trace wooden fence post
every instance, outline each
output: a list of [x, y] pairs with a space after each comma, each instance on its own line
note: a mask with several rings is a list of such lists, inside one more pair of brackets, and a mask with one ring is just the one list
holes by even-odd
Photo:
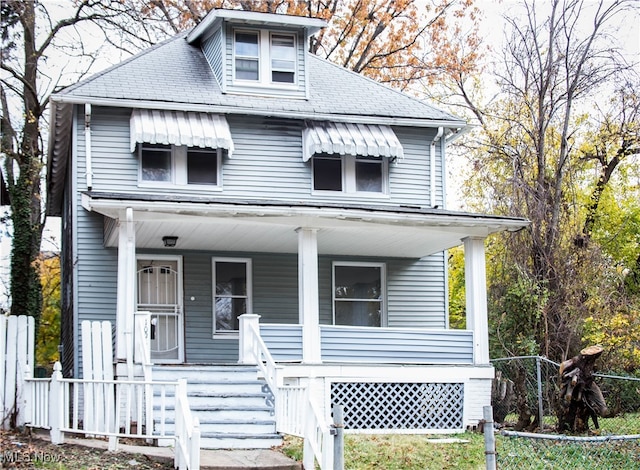
[[64, 385], [61, 381], [62, 377], [61, 369], [62, 369], [60, 362], [55, 362], [50, 384], [49, 402], [48, 406], [49, 410], [50, 435], [52, 444], [62, 444], [64, 441], [64, 433], [60, 430], [64, 423], [64, 406], [62, 406], [64, 398]]
[[34, 317], [23, 315], [18, 317], [16, 372], [16, 428], [22, 428], [26, 421], [27, 394], [26, 391], [27, 384], [25, 379], [33, 377], [34, 357], [35, 320]]

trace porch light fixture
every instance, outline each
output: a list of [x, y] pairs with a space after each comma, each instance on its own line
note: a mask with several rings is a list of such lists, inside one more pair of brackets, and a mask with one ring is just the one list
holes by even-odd
[[175, 247], [177, 242], [178, 238], [177, 236], [163, 236], [162, 239], [165, 247]]

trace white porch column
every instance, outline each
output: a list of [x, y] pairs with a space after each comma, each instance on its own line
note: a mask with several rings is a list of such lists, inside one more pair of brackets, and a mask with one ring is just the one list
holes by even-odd
[[318, 276], [317, 229], [300, 227], [296, 230], [298, 234], [298, 268], [299, 300], [299, 321], [302, 325], [303, 335], [303, 363], [321, 363], [320, 336], [319, 327]]
[[116, 359], [133, 361], [133, 353], [134, 313], [136, 304], [135, 293], [135, 273], [136, 269], [135, 250], [135, 228], [133, 220], [133, 213], [131, 208], [127, 208], [120, 218], [119, 223], [118, 260], [117, 293], [116, 328]]
[[486, 268], [484, 242], [485, 238], [479, 237], [464, 238], [465, 274], [466, 306], [466, 328], [474, 332], [474, 364], [489, 364], [488, 321], [486, 286]]

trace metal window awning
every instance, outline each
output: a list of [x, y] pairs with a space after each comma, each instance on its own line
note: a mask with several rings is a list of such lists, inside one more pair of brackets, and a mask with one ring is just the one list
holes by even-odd
[[346, 123], [323, 121], [310, 121], [303, 131], [303, 161], [307, 161], [316, 154], [329, 154], [352, 155], [375, 157], [387, 157], [392, 159], [403, 158], [403, 148], [397, 137], [390, 126], [382, 125]]
[[135, 151], [136, 143], [168, 144], [207, 148], [223, 148], [228, 150], [229, 157], [233, 154], [234, 146], [228, 124], [224, 115], [206, 113], [158, 110], [140, 109], [133, 109], [130, 121], [130, 136], [131, 152]]

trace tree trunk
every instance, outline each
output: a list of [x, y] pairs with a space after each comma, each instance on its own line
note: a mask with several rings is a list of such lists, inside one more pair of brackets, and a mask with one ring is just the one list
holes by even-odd
[[582, 350], [579, 355], [561, 363], [559, 374], [561, 383], [560, 388], [561, 397], [559, 401], [558, 418], [559, 431], [567, 431], [581, 433], [589, 430], [588, 421], [590, 417], [593, 421], [595, 428], [599, 428], [597, 417], [608, 417], [608, 410], [601, 391], [594, 381], [593, 374], [596, 359], [602, 354], [603, 348], [599, 346], [591, 346]]

